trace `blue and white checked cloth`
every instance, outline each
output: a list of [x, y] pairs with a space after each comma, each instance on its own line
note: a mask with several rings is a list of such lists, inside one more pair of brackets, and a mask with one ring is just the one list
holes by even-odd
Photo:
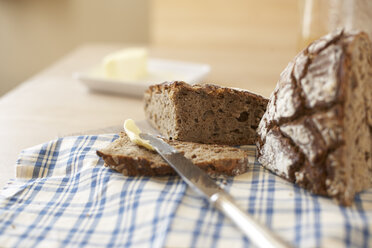
[[[97, 136], [79, 136], [62, 138], [25, 150], [21, 153], [16, 166], [17, 178], [9, 182], [0, 195], [0, 247], [230, 247], [249, 247], [250, 243], [231, 222], [186, 187], [185, 183], [176, 176], [159, 178], [137, 177], [126, 177], [103, 166], [103, 161], [96, 156], [96, 150], [109, 144], [117, 135], [101, 135]], [[347, 208], [338, 206], [329, 199], [313, 195], [289, 183], [261, 168], [257, 162], [246, 174], [233, 178], [217, 180], [237, 201], [249, 213], [295, 246], [306, 247], [372, 247], [372, 189], [357, 195], [354, 206]]]

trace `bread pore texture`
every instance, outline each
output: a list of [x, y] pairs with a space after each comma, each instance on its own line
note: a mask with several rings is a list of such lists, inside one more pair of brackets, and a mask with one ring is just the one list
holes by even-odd
[[210, 84], [196, 85], [190, 85], [184, 82], [177, 81], [150, 86], [145, 95], [145, 114], [148, 121], [164, 136], [169, 139], [209, 144], [242, 145], [255, 144], [257, 136], [256, 130], [268, 103], [268, 99], [245, 90], [222, 87]]
[[[158, 176], [175, 175], [176, 173], [171, 166], [166, 163], [156, 151], [152, 151], [134, 144], [124, 132], [121, 132], [120, 137], [106, 147], [97, 151], [97, 155], [103, 158], [105, 165], [121, 173], [126, 176]], [[177, 150], [212, 177], [225, 176], [236, 176], [244, 173], [249, 169], [248, 158], [248, 151], [233, 147], [224, 145], [206, 144], [201, 144], [189, 142], [184, 142], [164, 140], [171, 145]]]

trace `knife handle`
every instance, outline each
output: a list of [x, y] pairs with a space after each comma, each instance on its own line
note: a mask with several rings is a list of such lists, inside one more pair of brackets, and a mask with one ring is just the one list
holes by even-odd
[[256, 246], [266, 248], [278, 248], [291, 247], [277, 236], [265, 226], [261, 224], [256, 221], [249, 215], [239, 207], [236, 203], [228, 194], [223, 191], [212, 195], [210, 199], [213, 205], [231, 219], [236, 225]]

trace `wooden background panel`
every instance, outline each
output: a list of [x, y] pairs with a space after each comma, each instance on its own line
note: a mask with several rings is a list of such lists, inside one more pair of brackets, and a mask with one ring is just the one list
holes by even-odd
[[235, 0], [231, 1], [215, 0], [205, 0], [201, 1], [191, 0], [152, 0], [151, 4], [150, 31], [150, 40], [152, 45], [159, 48], [166, 47], [170, 50], [174, 48], [174, 53], [170, 52], [165, 56], [177, 59], [197, 60], [201, 62], [209, 63], [212, 67], [212, 71], [207, 81], [235, 87], [247, 88], [268, 96], [275, 85], [281, 71], [296, 53], [296, 47], [299, 24], [297, 0], [263, 0], [259, 1], [247, 0]]
[[201, 1], [193, 0], [154, 0], [151, 7], [152, 11], [151, 28], [153, 44], [182, 45], [196, 47], [214, 47], [223, 48], [227, 45], [233, 45], [232, 49], [235, 48], [254, 46], [276, 47], [287, 48], [295, 43], [297, 16], [297, 0], [262, 0], [258, 1], [250, 0], [234, 0], [230, 1], [222, 0], [205, 0]]

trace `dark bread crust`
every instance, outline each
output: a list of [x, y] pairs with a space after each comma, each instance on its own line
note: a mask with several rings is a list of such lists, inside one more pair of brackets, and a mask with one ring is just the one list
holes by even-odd
[[259, 138], [257, 143], [259, 159], [263, 166], [309, 190], [313, 193], [332, 197], [344, 205], [350, 205], [353, 200], [355, 193], [372, 186], [372, 125], [368, 120], [372, 117], [371, 113], [372, 91], [372, 57], [371, 44], [366, 33], [346, 33], [341, 30], [330, 34], [316, 41], [297, 55], [283, 72], [271, 97], [266, 111], [258, 128]]
[[167, 138], [176, 140], [210, 144], [242, 145], [255, 143], [257, 136], [256, 130], [259, 122], [267, 106], [268, 99], [245, 90], [234, 89], [210, 84], [196, 85], [190, 85], [184, 82], [176, 81], [150, 86], [145, 93], [145, 114], [150, 123], [157, 129]]
[[[97, 151], [97, 155], [103, 158], [105, 165], [121, 173], [126, 176], [158, 176], [175, 175], [176, 173], [156, 152], [150, 151], [145, 148], [133, 144], [125, 133], [121, 133], [119, 138], [107, 147]], [[169, 141], [165, 140], [168, 143], [184, 154], [187, 158], [191, 159], [193, 163], [208, 173], [211, 177], [216, 177], [221, 175], [226, 176], [235, 176], [246, 172], [248, 168], [248, 152], [237, 148], [221, 145], [214, 145], [200, 144], [188, 142]]]

